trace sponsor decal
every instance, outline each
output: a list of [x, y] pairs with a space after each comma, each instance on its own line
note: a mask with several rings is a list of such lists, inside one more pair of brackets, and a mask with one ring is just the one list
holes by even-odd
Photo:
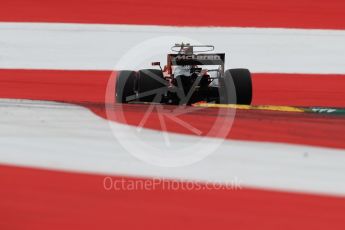
[[218, 55], [198, 55], [192, 54], [194, 55], [177, 55], [175, 58], [175, 60], [201, 60], [199, 61], [204, 60], [221, 60], [221, 57]]

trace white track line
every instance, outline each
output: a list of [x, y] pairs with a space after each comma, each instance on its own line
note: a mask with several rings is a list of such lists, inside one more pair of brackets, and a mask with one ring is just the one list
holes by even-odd
[[[254, 72], [299, 73], [324, 73], [345, 74], [345, 31], [329, 30], [281, 29], [248, 28], [180, 27], [116, 25], [78, 24], [47, 23], [0, 23], [0, 68], [49, 69], [77, 69], [108, 70], [113, 69], [115, 65], [127, 51], [144, 41], [162, 36], [168, 36], [167, 40], [159, 39], [157, 41], [168, 42], [156, 48], [154, 44], [151, 50], [146, 51], [145, 56], [158, 52], [161, 62], [165, 61], [164, 54], [168, 52], [173, 42], [181, 42], [182, 37], [188, 37], [183, 41], [196, 40], [206, 44], [214, 44], [219, 52], [225, 52], [228, 58], [226, 62], [228, 67], [247, 67]], [[137, 67], [148, 68], [151, 60], [143, 60], [141, 55], [137, 55], [131, 62], [138, 63]]]
[[[295, 145], [234, 141], [225, 141], [218, 150], [204, 160], [189, 166], [174, 168], [157, 167], [138, 160], [123, 149], [119, 143], [119, 139], [114, 139], [108, 122], [94, 115], [87, 109], [72, 105], [49, 102], [18, 100], [0, 100], [0, 162], [7, 164], [40, 167], [44, 168], [119, 175], [149, 176], [217, 182], [232, 182], [236, 176], [242, 185], [261, 188], [338, 195], [345, 196], [345, 151], [341, 150]], [[182, 144], [197, 142], [199, 137], [172, 134], [168, 134], [173, 136], [170, 144], [178, 147]], [[159, 131], [146, 130], [143, 134], [154, 142], [163, 139]], [[113, 123], [119, 131], [123, 130], [123, 125]]]

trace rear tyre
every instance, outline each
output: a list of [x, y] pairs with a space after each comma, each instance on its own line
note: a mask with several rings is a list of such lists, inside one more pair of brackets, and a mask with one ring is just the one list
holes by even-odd
[[224, 84], [227, 86], [226, 91], [231, 90], [231, 88], [234, 88], [235, 92], [235, 94], [230, 94], [236, 96], [235, 100], [232, 95], [231, 97], [228, 103], [233, 103], [246, 105], [250, 105], [252, 101], [252, 85], [251, 74], [249, 70], [247, 69], [230, 69], [225, 72], [225, 81], [229, 81], [229, 80], [233, 82], [232, 85], [230, 81], [230, 83]]
[[167, 83], [168, 83], [164, 78], [163, 74], [161, 70], [153, 69], [143, 69], [145, 70], [140, 70], [138, 73], [138, 81], [137, 85], [138, 89], [138, 100], [144, 102], [153, 102], [160, 103], [163, 95], [164, 95], [167, 90]]
[[117, 104], [118, 103], [127, 103], [135, 99], [135, 83], [137, 75], [136, 72], [132, 71], [125, 70], [123, 71], [119, 71], [118, 74], [116, 81], [115, 95]]

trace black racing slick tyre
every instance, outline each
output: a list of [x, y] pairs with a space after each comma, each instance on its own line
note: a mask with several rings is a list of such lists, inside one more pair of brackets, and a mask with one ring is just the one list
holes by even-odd
[[123, 71], [119, 71], [116, 80], [116, 85], [115, 92], [116, 102], [119, 103], [127, 103], [130, 101], [135, 99], [135, 83], [137, 76], [136, 72], [132, 71], [125, 70]]
[[235, 100], [235, 104], [250, 105], [252, 101], [252, 85], [251, 74], [249, 70], [247, 69], [230, 69], [225, 72], [225, 79], [230, 80], [232, 80], [233, 84], [229, 84], [235, 89], [236, 100], [230, 99], [232, 104]]
[[145, 70], [140, 70], [138, 73], [138, 80], [137, 84], [138, 90], [138, 100], [144, 102], [153, 102], [160, 103], [162, 99], [162, 96], [166, 93], [167, 89], [168, 82], [165, 80], [163, 74], [161, 70], [153, 69], [143, 69]]

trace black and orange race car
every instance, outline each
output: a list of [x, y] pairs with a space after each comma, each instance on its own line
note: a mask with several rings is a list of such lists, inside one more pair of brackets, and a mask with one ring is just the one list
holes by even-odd
[[193, 45], [181, 43], [183, 44], [175, 44], [171, 49], [174, 53], [167, 54], [167, 65], [162, 68], [159, 62], [153, 62], [152, 66], [159, 66], [159, 69], [145, 69], [137, 71], [122, 70], [118, 72], [115, 89], [116, 101], [119, 103], [146, 103], [183, 104], [193, 104], [201, 101], [210, 103], [231, 104], [239, 104], [250, 105], [252, 100], [252, 87], [251, 74], [248, 69], [234, 69], [224, 70], [225, 62], [225, 53], [210, 53], [215, 50], [213, 45]]

